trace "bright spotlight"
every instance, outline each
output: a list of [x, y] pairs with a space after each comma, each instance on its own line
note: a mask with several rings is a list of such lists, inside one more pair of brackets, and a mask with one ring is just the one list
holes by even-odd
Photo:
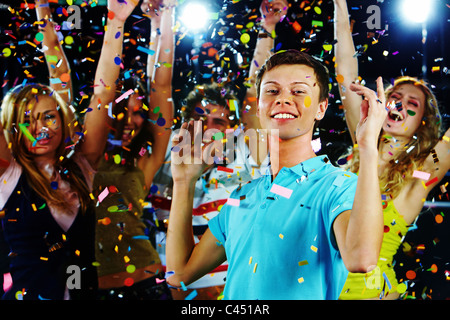
[[403, 16], [410, 21], [418, 23], [422, 23], [426, 21], [428, 17], [431, 10], [431, 0], [403, 0], [402, 10], [403, 12]]
[[181, 16], [181, 20], [187, 28], [193, 30], [197, 30], [203, 28], [209, 18], [209, 13], [205, 6], [201, 4], [197, 3], [191, 3], [186, 5], [183, 11]]

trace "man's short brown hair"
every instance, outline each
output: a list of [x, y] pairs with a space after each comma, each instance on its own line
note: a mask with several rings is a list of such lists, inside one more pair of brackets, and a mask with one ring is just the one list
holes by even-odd
[[290, 49], [281, 51], [271, 56], [260, 69], [257, 74], [256, 82], [257, 98], [261, 97], [260, 96], [261, 81], [265, 72], [270, 70], [280, 65], [293, 65], [297, 64], [302, 65], [307, 65], [313, 69], [320, 89], [319, 102], [320, 102], [328, 98], [329, 92], [329, 73], [327, 68], [320, 62], [309, 54], [296, 50]]
[[[198, 85], [187, 95], [184, 105], [181, 111], [181, 114], [184, 119], [188, 119], [195, 111], [195, 107], [204, 100], [209, 103], [223, 107], [229, 110], [228, 100], [237, 100], [236, 96], [228, 90], [219, 84], [215, 83]], [[234, 126], [237, 117], [233, 117], [235, 118], [230, 119], [230, 125]]]

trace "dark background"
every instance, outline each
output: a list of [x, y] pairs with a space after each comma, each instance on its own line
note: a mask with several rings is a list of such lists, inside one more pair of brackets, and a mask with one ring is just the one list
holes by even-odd
[[[364, 1], [348, 0], [350, 16], [355, 22], [353, 33], [356, 46], [368, 46], [359, 58], [360, 74], [368, 86], [373, 88], [377, 77], [382, 76], [387, 84], [400, 74], [425, 78], [431, 85], [439, 101], [444, 127], [448, 128], [450, 97], [449, 47], [450, 31], [450, 2], [443, 0], [435, 0], [432, 15], [427, 24], [428, 37], [426, 43], [422, 44], [422, 25], [410, 24], [402, 14], [399, 0]], [[184, 98], [194, 85], [211, 81], [226, 82], [229, 88], [242, 99], [245, 93], [245, 83], [257, 36], [257, 29], [247, 24], [256, 21], [255, 15], [259, 15], [260, 0], [197, 0], [219, 15], [217, 19], [209, 20], [207, 28], [198, 33], [187, 32], [181, 23], [177, 35], [176, 58], [174, 64], [173, 97], [177, 110], [181, 107]], [[406, 280], [406, 272], [413, 269], [417, 278], [408, 280], [409, 289], [407, 299], [450, 299], [450, 215], [448, 193], [439, 187], [448, 183], [448, 175], [428, 198], [422, 213], [416, 222], [417, 228], [407, 233], [404, 244], [397, 255], [396, 269], [399, 279]], [[291, 7], [286, 17], [277, 27], [276, 50], [292, 48], [303, 49], [324, 61], [330, 71], [331, 92], [327, 114], [314, 138], [320, 137], [322, 148], [319, 153], [327, 153], [334, 162], [351, 144], [344, 118], [334, 72], [333, 51], [328, 52], [323, 49], [323, 43], [333, 44], [333, 0], [318, 1], [291, 1]], [[24, 81], [48, 83], [48, 74], [43, 53], [28, 44], [20, 44], [22, 40], [33, 41], [38, 29], [32, 24], [37, 20], [34, 9], [27, 8], [24, 1], [0, 1], [0, 100], [11, 87]], [[80, 112], [87, 107], [88, 99], [82, 99], [83, 95], [91, 93], [96, 65], [101, 49], [106, 10], [105, 1], [99, 0], [97, 5], [91, 1], [73, 1], [80, 5], [82, 14], [82, 30], [60, 30], [63, 36], [71, 35], [75, 41], [72, 45], [62, 44], [72, 69], [72, 77], [74, 84], [74, 107]], [[137, 46], [148, 47], [150, 24], [138, 7], [127, 21], [126, 29], [130, 35], [125, 36], [123, 62], [125, 69], [131, 72], [145, 71], [146, 54], [137, 50]], [[370, 15], [365, 9], [373, 3], [381, 8], [381, 30], [368, 30], [366, 22]], [[67, 18], [60, 9], [69, 7], [65, 0], [60, 0], [58, 4], [51, 4], [54, 20], [61, 25]], [[207, 56], [207, 50], [212, 47], [218, 49], [219, 61]], [[246, 44], [240, 42], [240, 34], [248, 32], [252, 39]], [[292, 25], [296, 20], [302, 27], [301, 32], [295, 32]], [[11, 48], [12, 56], [6, 57], [1, 53], [4, 48]], [[179, 1], [178, 12], [192, 0]], [[322, 21], [323, 27], [312, 26], [312, 20]], [[435, 222], [435, 215], [443, 215], [443, 223]], [[317, 6], [322, 10], [320, 15], [312, 9]], [[427, 67], [426, 72], [422, 73], [422, 65], [425, 61]], [[302, 4], [312, 8], [307, 11], [300, 8]], [[222, 63], [225, 57], [230, 59], [230, 63]], [[432, 67], [439, 67], [438, 71], [433, 72]], [[430, 269], [434, 263], [438, 270]], [[223, 36], [217, 35], [218, 31], [224, 32]], [[15, 10], [7, 10], [10, 5]]]

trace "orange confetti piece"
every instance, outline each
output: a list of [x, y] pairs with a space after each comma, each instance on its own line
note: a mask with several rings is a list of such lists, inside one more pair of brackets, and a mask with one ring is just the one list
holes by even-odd
[[415, 271], [411, 270], [410, 270], [406, 272], [406, 278], [410, 280], [414, 279], [416, 278], [416, 274]]
[[300, 32], [302, 28], [300, 24], [296, 21], [292, 24], [292, 27], [296, 33], [299, 33]]
[[60, 79], [62, 82], [66, 82], [70, 81], [70, 75], [67, 73], [63, 73], [60, 77]]
[[339, 83], [343, 83], [344, 79], [343, 75], [340, 75], [340, 74], [336, 76], [336, 81]]

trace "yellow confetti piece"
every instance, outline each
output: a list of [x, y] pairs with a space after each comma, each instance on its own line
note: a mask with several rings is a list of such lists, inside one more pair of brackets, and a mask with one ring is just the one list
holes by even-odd
[[33, 43], [29, 41], [26, 41], [26, 43], [34, 47], [35, 49], [37, 47], [36, 44]]
[[432, 68], [432, 72], [438, 72], [440, 70], [440, 66], [433, 66]]
[[80, 251], [79, 250], [75, 250], [75, 253], [78, 257], [80, 255]]
[[245, 44], [249, 42], [250, 40], [250, 35], [247, 33], [243, 33], [240, 38], [240, 41]]
[[280, 233], [279, 236], [280, 239], [283, 239], [284, 237], [284, 235]]
[[130, 264], [131, 265], [129, 265], [126, 267], [126, 271], [129, 273], [134, 273], [136, 269], [136, 268], [135, 266]]
[[250, 257], [249, 262], [249, 266], [252, 262], [252, 257]]
[[304, 261], [299, 261], [298, 264], [300, 266], [308, 265], [308, 261], [306, 260], [302, 260]]
[[309, 108], [311, 105], [311, 98], [310, 96], [306, 96], [304, 100], [304, 104], [306, 108]]
[[253, 273], [255, 273], [257, 268], [257, 264], [256, 262], [253, 269]]
[[10, 56], [12, 52], [10, 48], [4, 48], [2, 51], [2, 53], [4, 57], [8, 57]]
[[323, 47], [324, 50], [327, 51], [331, 51], [333, 47], [333, 45], [331, 44], [324, 44]]
[[401, 294], [405, 292], [406, 292], [407, 288], [407, 285], [404, 283], [400, 283], [397, 287], [397, 292]]
[[315, 252], [317, 252], [318, 248], [312, 245], [311, 245], [310, 249]]
[[36, 205], [33, 203], [32, 204], [33, 211], [37, 211]]
[[304, 282], [304, 278], [302, 277], [298, 279], [299, 284], [300, 283], [303, 283]]
[[68, 35], [70, 36], [66, 36], [64, 40], [64, 42], [68, 45], [69, 45], [73, 44], [74, 40], [72, 36]]

